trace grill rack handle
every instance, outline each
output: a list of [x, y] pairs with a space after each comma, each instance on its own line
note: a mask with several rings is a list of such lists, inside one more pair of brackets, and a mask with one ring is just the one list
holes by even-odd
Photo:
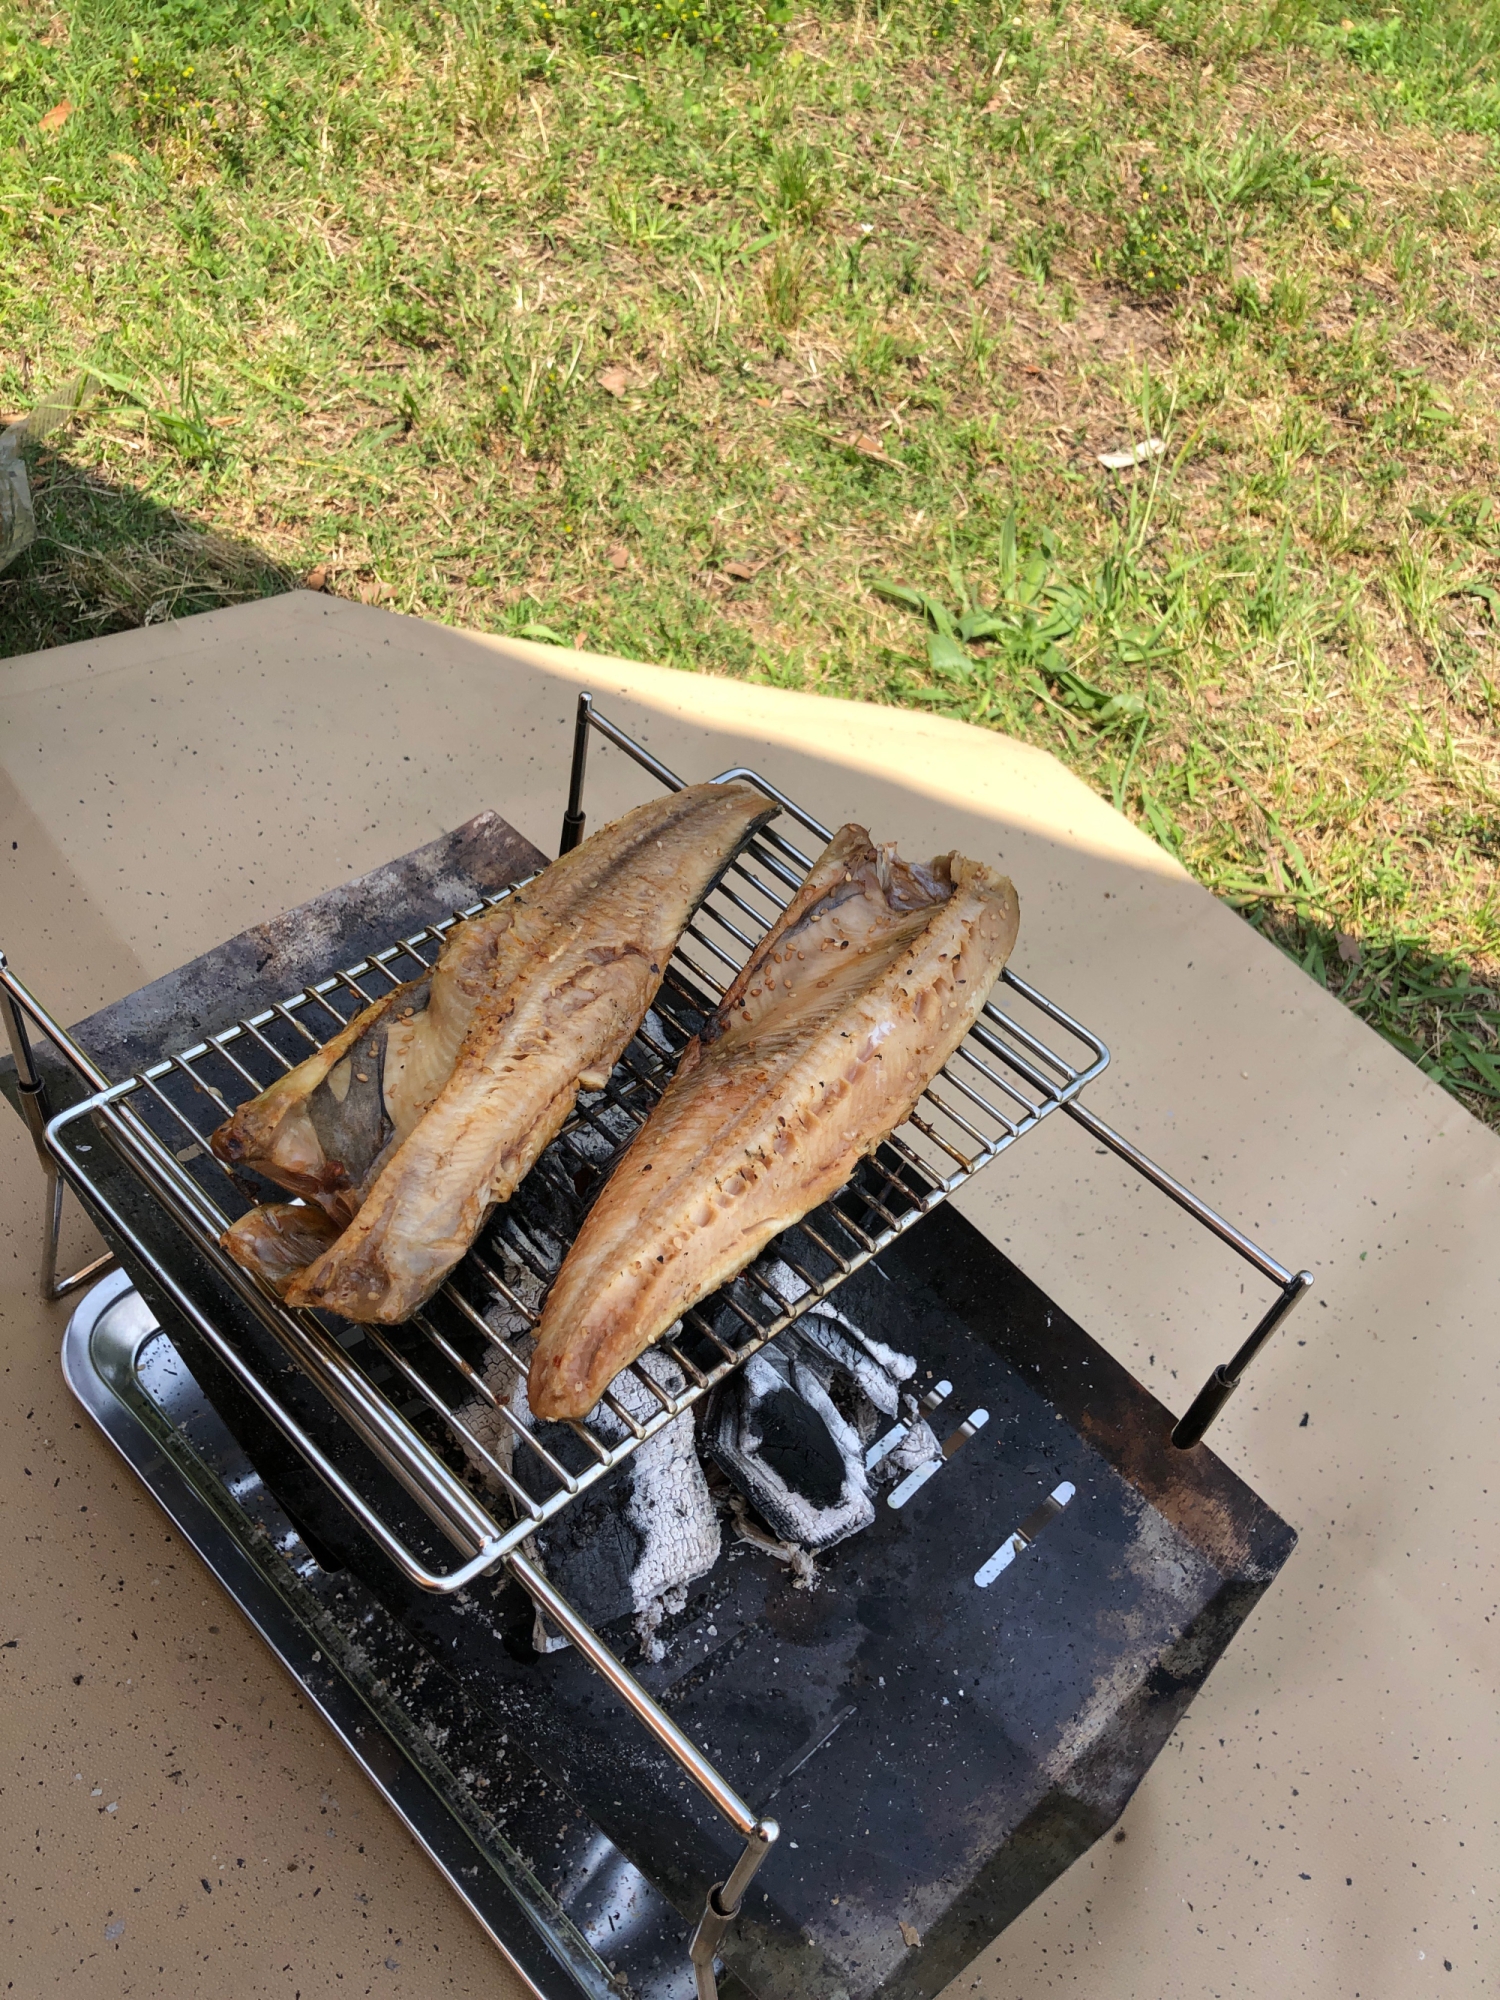
[[1229, 1362], [1216, 1367], [1170, 1434], [1173, 1446], [1184, 1451], [1200, 1443], [1233, 1394], [1247, 1368], [1311, 1287], [1314, 1274], [1306, 1269], [1293, 1273], [1214, 1210], [1197, 1195], [1113, 1129], [1076, 1098], [1062, 1107], [1070, 1117], [1279, 1288], [1277, 1297]]

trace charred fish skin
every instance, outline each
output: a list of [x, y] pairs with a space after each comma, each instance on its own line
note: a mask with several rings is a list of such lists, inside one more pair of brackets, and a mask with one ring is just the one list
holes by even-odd
[[475, 1009], [451, 1073], [405, 1137], [389, 1148], [349, 1228], [286, 1291], [289, 1304], [324, 1308], [356, 1321], [399, 1323], [426, 1301], [471, 1244], [491, 1206], [506, 1199], [570, 1115], [580, 1084], [613, 1068], [655, 997], [682, 930], [727, 866], [778, 808], [749, 783], [694, 786], [638, 808], [599, 832], [514, 895], [511, 925], [500, 940], [491, 986]]
[[615, 1376], [697, 1301], [744, 1269], [774, 1237], [839, 1190], [858, 1163], [897, 1127], [975, 1022], [1014, 944], [1020, 911], [1013, 885], [998, 872], [954, 853], [916, 867], [873, 845], [864, 829], [847, 825], [836, 834], [792, 903], [753, 953], [597, 1200], [553, 1284], [540, 1327], [527, 1390], [536, 1415], [555, 1420], [583, 1417]]
[[227, 1166], [252, 1169], [288, 1191], [319, 1202], [342, 1224], [351, 1219], [391, 1138], [404, 1138], [416, 1121], [423, 1092], [432, 1097], [451, 1069], [469, 1022], [492, 977], [499, 944], [514, 915], [507, 901], [453, 927], [435, 968], [370, 1004], [328, 1043], [238, 1110], [210, 1136], [211, 1149]]

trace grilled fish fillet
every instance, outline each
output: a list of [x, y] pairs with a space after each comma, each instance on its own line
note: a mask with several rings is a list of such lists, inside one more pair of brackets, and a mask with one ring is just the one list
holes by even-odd
[[351, 1220], [391, 1145], [407, 1137], [451, 1073], [476, 1008], [496, 976], [501, 944], [515, 917], [514, 898], [454, 927], [432, 972], [399, 987], [362, 1011], [320, 1050], [240, 1108], [210, 1137], [211, 1148], [227, 1165], [250, 1168], [288, 1190], [320, 1205], [341, 1228]]
[[666, 1093], [619, 1163], [562, 1265], [545, 1307], [527, 1386], [531, 1408], [542, 1419], [580, 1418], [592, 1407], [614, 1375], [662, 1335], [687, 1308], [746, 1267], [775, 1236], [836, 1192], [868, 1154], [901, 1123], [978, 1016], [1013, 946], [1020, 913], [1010, 880], [956, 853], [909, 866], [852, 824], [838, 831], [786, 912], [765, 936], [698, 1040], [690, 1044]]
[[640, 807], [603, 829], [492, 911], [455, 929], [433, 974], [378, 1001], [324, 1049], [240, 1111], [212, 1139], [220, 1159], [251, 1167], [321, 1205], [341, 1231], [303, 1270], [284, 1274], [286, 1225], [274, 1232], [245, 1218], [224, 1236], [225, 1249], [265, 1275], [293, 1305], [323, 1307], [358, 1321], [400, 1322], [428, 1298], [468, 1248], [492, 1204], [506, 1199], [569, 1116], [579, 1087], [600, 1087], [646, 1014], [683, 928], [730, 860], [777, 809], [753, 786], [741, 782], [692, 787]]

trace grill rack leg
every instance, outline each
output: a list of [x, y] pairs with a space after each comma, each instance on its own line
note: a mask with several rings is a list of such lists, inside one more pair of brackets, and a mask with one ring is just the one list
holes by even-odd
[[583, 804], [592, 713], [592, 695], [585, 690], [579, 694], [570, 776], [568, 804], [564, 815], [558, 857], [568, 854], [582, 842], [586, 825], [586, 814]]
[[531, 1597], [621, 1698], [745, 1841], [745, 1849], [725, 1882], [712, 1885], [689, 1948], [699, 2000], [719, 2000], [714, 1960], [719, 1945], [739, 1913], [744, 1891], [779, 1836], [779, 1822], [767, 1817], [758, 1818], [664, 1710], [621, 1663], [531, 1558], [517, 1551], [505, 1558], [507, 1567]]
[[725, 1883], [712, 1885], [706, 1897], [704, 1911], [690, 1943], [689, 1953], [695, 1976], [697, 2000], [718, 2000], [715, 1958], [719, 1944], [740, 1913], [744, 1892], [768, 1854], [777, 1830], [775, 1821], [767, 1821], [752, 1830], [740, 1859]]
[[46, 1184], [42, 1246], [39, 1264], [39, 1291], [48, 1304], [63, 1299], [115, 1265], [114, 1253], [109, 1251], [59, 1279], [57, 1265], [65, 1188], [63, 1178], [45, 1143], [45, 1131], [50, 1115], [45, 1085], [34, 1058], [25, 1017], [11, 987], [6, 960], [0, 952], [0, 978], [5, 982], [1, 1009], [16, 1070], [20, 1104]]
[[1227, 1403], [1249, 1365], [1312, 1285], [1313, 1275], [1308, 1269], [1292, 1273], [1078, 1100], [1063, 1106], [1068, 1115], [1279, 1288], [1277, 1299], [1230, 1360], [1216, 1368], [1171, 1433], [1171, 1443], [1178, 1449], [1189, 1449], [1198, 1444]]

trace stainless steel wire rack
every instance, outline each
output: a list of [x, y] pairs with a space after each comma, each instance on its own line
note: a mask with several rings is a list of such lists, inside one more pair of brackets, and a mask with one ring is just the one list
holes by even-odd
[[[504, 900], [520, 884], [405, 938], [117, 1082], [106, 1077], [0, 959], [0, 1000], [17, 1065], [22, 1105], [53, 1189], [42, 1283], [52, 1297], [92, 1273], [55, 1281], [59, 1171], [75, 1182], [118, 1242], [158, 1283], [248, 1394], [390, 1560], [420, 1588], [450, 1594], [503, 1563], [747, 1841], [740, 1865], [711, 1895], [692, 1947], [700, 1993], [713, 1993], [713, 1951], [777, 1829], [758, 1818], [548, 1581], [526, 1542], [806, 1311], [1050, 1115], [1063, 1111], [1185, 1209], [1276, 1287], [1277, 1297], [1231, 1361], [1215, 1370], [1173, 1435], [1179, 1446], [1195, 1444], [1307, 1285], [1086, 1108], [1079, 1095], [1110, 1061], [1105, 1042], [1012, 970], [1006, 969], [977, 1024], [904, 1123], [834, 1198], [777, 1241], [755, 1267], [699, 1305], [579, 1423], [538, 1424], [517, 1394], [542, 1300], [593, 1196], [671, 1078], [679, 1055], [812, 865], [804, 836], [825, 842], [831, 831], [753, 769], [719, 772], [757, 785], [780, 810], [721, 878], [686, 931], [651, 1010], [602, 1091], [581, 1095], [572, 1119], [431, 1302], [402, 1327], [362, 1327], [286, 1306], [219, 1247], [223, 1230], [268, 1190], [247, 1185], [211, 1154], [207, 1136], [227, 1115], [336, 1034], [365, 1006], [434, 964], [453, 925]], [[91, 1123], [436, 1531], [421, 1537], [358, 1480], [240, 1351], [175, 1267], [141, 1237], [76, 1142], [79, 1125]], [[562, 851], [582, 838], [589, 741], [597, 733], [669, 790], [686, 783], [580, 696]], [[30, 1032], [55, 1044], [89, 1094], [50, 1118]]]
[[[536, 1424], [513, 1393], [528, 1367], [523, 1342], [591, 1198], [661, 1094], [682, 1051], [757, 941], [796, 891], [811, 860], [787, 833], [827, 831], [754, 772], [736, 771], [776, 800], [782, 811], [723, 876], [686, 931], [651, 1011], [603, 1090], [581, 1098], [573, 1118], [432, 1301], [401, 1328], [355, 1326], [285, 1306], [219, 1249], [221, 1233], [258, 1195], [209, 1151], [208, 1135], [230, 1113], [339, 1032], [358, 1011], [435, 962], [453, 925], [487, 905], [474, 905], [91, 1096], [56, 1123], [91, 1119], [434, 1523], [458, 1559], [436, 1562], [360, 1493], [344, 1494], [365, 1529], [415, 1583], [452, 1592], [505, 1557], [916, 1221], [1077, 1094], [1109, 1061], [1103, 1042], [1017, 976], [1007, 972], [979, 1022], [906, 1123], [841, 1191], [747, 1273], [691, 1311], [645, 1363], [636, 1363], [584, 1422]], [[497, 1501], [477, 1497], [465, 1465], [481, 1469]], [[683, 781], [659, 766], [652, 774], [675, 788]], [[475, 1409], [494, 1413], [490, 1425], [475, 1426]], [[777, 1287], [762, 1272], [778, 1263]]]

